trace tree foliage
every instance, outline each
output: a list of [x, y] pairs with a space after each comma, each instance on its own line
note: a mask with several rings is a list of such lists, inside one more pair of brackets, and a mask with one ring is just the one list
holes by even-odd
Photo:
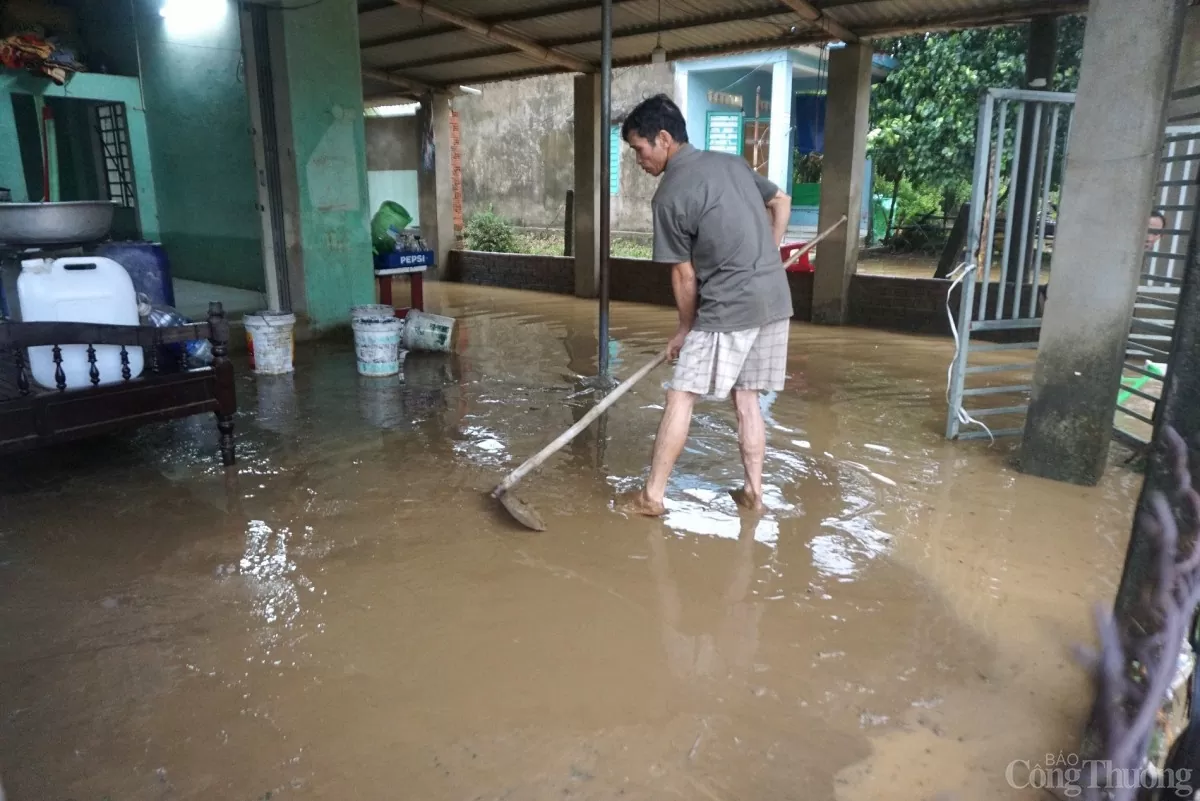
[[[938, 189], [947, 194], [957, 194], [971, 181], [980, 93], [989, 88], [1019, 88], [1024, 84], [1028, 26], [1013, 26], [905, 36], [879, 42], [876, 49], [896, 58], [900, 65], [873, 91], [869, 147], [878, 175], [889, 182], [905, 177], [915, 185]], [[1082, 17], [1065, 17], [1059, 21], [1057, 69], [1050, 90], [1074, 91], [1077, 87], [1084, 28]]]

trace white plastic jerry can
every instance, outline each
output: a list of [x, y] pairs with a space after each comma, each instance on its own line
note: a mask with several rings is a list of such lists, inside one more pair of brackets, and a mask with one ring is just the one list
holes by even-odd
[[[135, 289], [129, 275], [121, 265], [110, 259], [95, 257], [71, 257], [52, 260], [38, 259], [24, 261], [17, 284], [22, 320], [26, 322], [78, 322], [136, 326], [140, 324]], [[61, 345], [62, 367], [68, 389], [92, 387], [86, 344]], [[120, 345], [96, 345], [95, 351], [101, 386], [123, 382]], [[29, 349], [29, 362], [33, 378], [41, 387], [56, 388], [53, 346], [40, 346]], [[144, 355], [141, 347], [126, 348], [132, 378], [140, 376], [144, 367]]]

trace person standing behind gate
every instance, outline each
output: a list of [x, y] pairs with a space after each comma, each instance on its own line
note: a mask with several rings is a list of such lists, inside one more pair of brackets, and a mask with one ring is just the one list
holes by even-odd
[[[1147, 235], [1145, 239], [1144, 248], [1148, 254], [1156, 248], [1166, 224], [1165, 214], [1157, 209], [1152, 211], [1148, 223]], [[1042, 284], [1037, 290], [1039, 299], [1038, 316], [1044, 316], [1044, 309], [1048, 296], [1048, 285]]]
[[739, 445], [745, 474], [744, 487], [731, 493], [740, 506], [761, 510], [765, 429], [759, 405], [759, 392], [784, 389], [789, 326], [793, 311], [789, 287], [779, 250], [791, 214], [790, 198], [773, 183], [755, 172], [745, 160], [733, 155], [698, 150], [688, 143], [686, 124], [678, 107], [664, 94], [644, 100], [623, 120], [621, 136], [635, 152], [639, 166], [650, 175], [662, 177], [652, 202], [655, 261], [671, 264], [672, 282], [680, 326], [668, 344], [669, 356], [677, 361], [653, 451], [650, 475], [643, 490], [623, 505], [626, 511], [654, 517], [665, 513], [664, 498], [668, 478], [686, 442], [696, 397], [727, 398], [732, 392], [737, 413]]

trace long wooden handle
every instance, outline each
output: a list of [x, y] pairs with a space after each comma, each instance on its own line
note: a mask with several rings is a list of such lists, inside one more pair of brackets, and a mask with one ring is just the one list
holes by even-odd
[[495, 489], [491, 495], [498, 498], [513, 487], [524, 477], [539, 466], [548, 458], [566, 445], [572, 440], [638, 382], [667, 359], [667, 352], [662, 352], [627, 379], [598, 403], [575, 424], [510, 474]]
[[784, 265], [785, 269], [796, 263], [802, 256], [816, 246], [821, 241], [830, 235], [842, 225], [848, 221], [848, 217], [844, 214], [837, 222], [799, 250], [792, 254]]

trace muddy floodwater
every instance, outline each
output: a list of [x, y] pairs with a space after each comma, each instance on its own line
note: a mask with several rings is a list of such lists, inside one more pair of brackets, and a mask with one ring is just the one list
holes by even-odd
[[[358, 378], [349, 342], [301, 345], [292, 378], [238, 376], [240, 465], [229, 475], [217, 466], [214, 422], [201, 417], [116, 438], [6, 459], [0, 476], [0, 773], [10, 800], [325, 799], [685, 799], [693, 801], [1040, 798], [1008, 784], [1006, 768], [1016, 783], [1080, 732], [1091, 689], [1068, 649], [1091, 638], [1090, 605], [1113, 597], [1140, 477], [1116, 463], [1096, 489], [1057, 484], [1016, 473], [1011, 445], [943, 440], [948, 339], [793, 325], [787, 390], [766, 396], [768, 514], [742, 519], [725, 492], [741, 480], [731, 406], [701, 403], [661, 520], [629, 519], [613, 510], [613, 497], [643, 478], [669, 372], [662, 367], [518, 490], [550, 524], [545, 534], [518, 529], [483, 495], [509, 471], [585, 413], [594, 399], [579, 377], [596, 373], [594, 305], [569, 298], [436, 284], [427, 290], [429, 308], [460, 319], [456, 354], [410, 356], [403, 381]], [[615, 304], [613, 372], [627, 376], [660, 348], [675, 326], [671, 309]]]

